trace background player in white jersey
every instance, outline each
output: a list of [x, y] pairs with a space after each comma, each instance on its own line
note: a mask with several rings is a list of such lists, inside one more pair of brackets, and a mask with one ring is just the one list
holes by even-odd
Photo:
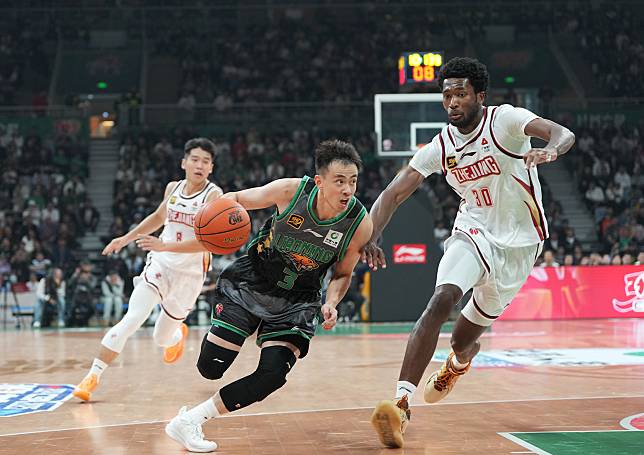
[[[450, 238], [445, 241], [445, 251], [438, 268], [435, 291], [409, 338], [396, 390], [395, 400], [380, 401], [372, 416], [372, 423], [386, 447], [403, 446], [403, 434], [410, 415], [408, 403], [435, 351], [441, 326], [464, 294], [473, 288], [473, 295], [457, 320], [451, 338], [452, 351], [443, 366], [430, 377], [424, 392], [425, 401], [434, 403], [447, 396], [457, 379], [469, 369], [471, 361], [480, 349], [479, 338], [512, 300], [527, 278], [548, 234], [542, 203], [536, 165], [552, 161], [568, 151], [574, 143], [574, 134], [561, 125], [539, 117], [527, 110], [508, 105], [484, 106], [489, 77], [485, 65], [471, 58], [453, 58], [442, 69], [438, 79], [450, 123], [427, 145], [422, 147], [382, 193], [372, 207], [373, 235], [363, 251], [363, 258], [373, 270], [386, 266], [384, 252], [375, 244], [398, 206], [414, 192], [428, 175], [440, 171], [462, 200]], [[530, 137], [536, 137], [548, 142], [544, 148], [531, 148]]]
[[[154, 307], [159, 303], [162, 309], [154, 327], [154, 341], [164, 348], [164, 362], [169, 363], [175, 362], [182, 354], [188, 327], [183, 322], [193, 307], [202, 288], [206, 273], [210, 265], [210, 254], [202, 252], [194, 253], [176, 253], [161, 250], [149, 253], [145, 267], [140, 276], [134, 279], [135, 286], [129, 301], [128, 311], [121, 321], [111, 328], [102, 339], [100, 351], [87, 375], [72, 393], [78, 398], [87, 402], [99, 383], [101, 375], [108, 366], [121, 352], [128, 338], [146, 321]], [[185, 179], [178, 182], [170, 182], [166, 187], [164, 199], [155, 211], [124, 236], [113, 239], [103, 250], [104, 255], [116, 253], [136, 239], [149, 238], [149, 234], [164, 226], [160, 239], [166, 242], [180, 242], [195, 239], [192, 219], [202, 205], [221, 196], [222, 190], [207, 179], [214, 167], [214, 144], [206, 138], [193, 138], [185, 144], [181, 166], [185, 171]]]

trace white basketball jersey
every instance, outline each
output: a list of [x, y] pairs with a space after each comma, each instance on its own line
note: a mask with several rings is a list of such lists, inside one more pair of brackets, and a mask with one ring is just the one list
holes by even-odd
[[428, 144], [420, 149], [411, 160], [410, 165], [426, 177], [433, 172], [443, 172], [448, 183], [462, 199], [453, 229], [467, 232], [478, 228], [493, 243], [500, 247], [522, 247], [536, 244], [548, 237], [548, 228], [543, 209], [541, 190], [536, 167], [527, 171], [522, 157], [531, 149], [530, 138], [524, 134], [524, 127], [537, 116], [529, 111], [508, 105], [486, 107], [480, 124], [468, 135], [462, 136], [455, 127], [448, 125]]
[[[166, 242], [181, 242], [195, 239], [194, 226], [194, 217], [205, 201], [209, 193], [218, 187], [210, 181], [202, 191], [189, 196], [184, 194], [187, 181], [182, 179], [171, 193], [167, 203], [166, 217], [160, 239]], [[194, 274], [207, 272], [210, 267], [211, 253], [186, 253], [164, 252], [151, 252], [150, 257], [160, 261], [167, 267]]]

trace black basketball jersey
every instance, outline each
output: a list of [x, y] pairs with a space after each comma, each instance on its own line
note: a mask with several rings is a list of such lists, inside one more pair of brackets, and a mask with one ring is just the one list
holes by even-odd
[[288, 207], [281, 214], [276, 210], [272, 217], [268, 219], [256, 238], [250, 243], [248, 255], [254, 267], [270, 285], [274, 286], [278, 294], [286, 294], [278, 291], [286, 291], [295, 295], [314, 295], [319, 297], [324, 277], [327, 271], [334, 263], [343, 259], [349, 244], [356, 230], [366, 214], [366, 209], [357, 198], [352, 197], [345, 211], [332, 219], [322, 221], [317, 218], [313, 208], [318, 189], [313, 179], [304, 176]]

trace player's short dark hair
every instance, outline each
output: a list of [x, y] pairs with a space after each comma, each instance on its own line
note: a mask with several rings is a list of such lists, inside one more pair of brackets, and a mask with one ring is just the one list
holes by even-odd
[[321, 142], [315, 149], [315, 161], [316, 173], [324, 172], [332, 162], [337, 160], [347, 164], [355, 164], [360, 172], [362, 168], [362, 161], [358, 153], [353, 145], [347, 142], [336, 139]]
[[202, 137], [197, 137], [187, 141], [184, 147], [184, 158], [188, 156], [193, 149], [200, 148], [210, 154], [213, 162], [215, 158], [215, 145], [210, 139]]
[[473, 86], [475, 93], [487, 91], [489, 80], [489, 74], [485, 65], [477, 60], [472, 58], [464, 57], [456, 57], [449, 60], [441, 69], [438, 76], [438, 86], [442, 91], [444, 80], [448, 78], [467, 78]]

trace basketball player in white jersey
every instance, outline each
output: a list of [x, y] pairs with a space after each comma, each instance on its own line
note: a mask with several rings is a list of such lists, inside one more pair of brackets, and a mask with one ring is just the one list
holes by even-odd
[[156, 322], [153, 335], [156, 343], [164, 348], [164, 362], [173, 363], [182, 355], [188, 328], [183, 322], [192, 309], [201, 291], [206, 273], [210, 266], [210, 254], [202, 252], [194, 253], [178, 253], [163, 251], [163, 242], [180, 242], [194, 239], [193, 218], [202, 205], [221, 196], [222, 192], [219, 187], [208, 180], [214, 166], [214, 144], [206, 138], [193, 138], [185, 144], [181, 166], [185, 171], [185, 179], [178, 182], [170, 182], [166, 188], [164, 198], [156, 210], [124, 236], [113, 239], [103, 250], [103, 255], [117, 253], [135, 239], [149, 238], [151, 234], [164, 225], [157, 251], [148, 253], [146, 265], [140, 276], [134, 278], [134, 289], [130, 298], [128, 311], [121, 321], [111, 328], [102, 339], [100, 351], [87, 375], [73, 392], [74, 396], [87, 402], [99, 383], [101, 375], [113, 360], [121, 353], [128, 338], [145, 322], [156, 305], [160, 304], [162, 310]]
[[[389, 447], [402, 447], [404, 431], [410, 416], [408, 403], [435, 351], [440, 329], [450, 312], [466, 292], [473, 288], [473, 295], [457, 319], [451, 338], [452, 351], [441, 369], [432, 374], [424, 390], [425, 402], [434, 403], [447, 396], [457, 379], [468, 371], [472, 359], [480, 349], [479, 337], [502, 313], [525, 282], [548, 235], [536, 165], [553, 161], [568, 151], [574, 143], [575, 135], [564, 127], [524, 109], [509, 105], [484, 106], [489, 77], [486, 66], [471, 58], [453, 58], [442, 68], [438, 81], [449, 123], [430, 143], [419, 149], [410, 162], [392, 181], [375, 202], [370, 213], [374, 224], [372, 239], [363, 249], [363, 259], [373, 269], [386, 266], [384, 252], [375, 244], [398, 206], [414, 192], [429, 174], [441, 172], [462, 201], [450, 236], [445, 242], [444, 253], [438, 268], [435, 291], [409, 338], [396, 390], [395, 400], [384, 400], [377, 405], [371, 420], [383, 444]], [[548, 142], [544, 148], [531, 148], [530, 137], [536, 137]]]

